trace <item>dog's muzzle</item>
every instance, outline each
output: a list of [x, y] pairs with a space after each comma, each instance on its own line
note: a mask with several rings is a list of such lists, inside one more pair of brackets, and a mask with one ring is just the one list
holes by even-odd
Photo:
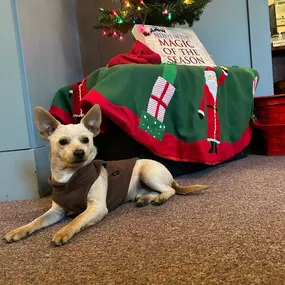
[[77, 162], [78, 161], [82, 161], [85, 155], [85, 152], [82, 150], [75, 150], [73, 154]]

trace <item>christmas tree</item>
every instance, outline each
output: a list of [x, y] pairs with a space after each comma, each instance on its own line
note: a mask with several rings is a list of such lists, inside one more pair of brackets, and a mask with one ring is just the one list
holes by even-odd
[[121, 41], [123, 38], [122, 34], [129, 32], [135, 24], [143, 24], [159, 26], [172, 27], [177, 24], [182, 25], [187, 24], [190, 28], [194, 22], [199, 20], [199, 18], [207, 4], [213, 0], [170, 0], [166, 1], [158, 0], [121, 0], [121, 9], [115, 10], [107, 10], [102, 7], [99, 10], [101, 14], [99, 20], [100, 24], [93, 27], [98, 30], [101, 30], [104, 36], [118, 37]]

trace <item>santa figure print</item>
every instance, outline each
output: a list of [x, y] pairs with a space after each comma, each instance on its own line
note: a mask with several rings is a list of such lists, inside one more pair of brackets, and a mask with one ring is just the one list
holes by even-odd
[[222, 72], [218, 79], [217, 78], [215, 71], [213, 67], [206, 67], [204, 72], [205, 80], [205, 84], [203, 93], [202, 98], [198, 112], [200, 119], [205, 119], [205, 109], [207, 109], [206, 113], [207, 117], [207, 140], [210, 144], [209, 153], [218, 153], [218, 146], [220, 143], [220, 123], [218, 113], [218, 99], [217, 94], [218, 88], [225, 80], [228, 74], [227, 72], [227, 68], [222, 68]]

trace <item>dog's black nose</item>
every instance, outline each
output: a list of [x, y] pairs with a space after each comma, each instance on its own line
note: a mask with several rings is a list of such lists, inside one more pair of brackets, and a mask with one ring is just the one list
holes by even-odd
[[78, 158], [76, 159], [81, 159], [85, 156], [85, 152], [82, 150], [75, 150], [73, 154], [74, 154], [74, 157]]

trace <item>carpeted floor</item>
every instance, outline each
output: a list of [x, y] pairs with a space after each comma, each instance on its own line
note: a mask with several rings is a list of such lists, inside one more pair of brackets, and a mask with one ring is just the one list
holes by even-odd
[[[7, 245], [4, 241], [0, 241], [0, 283], [4, 285], [15, 284], [23, 285], [40, 284], [67, 285], [84, 284], [125, 284], [129, 285], [136, 284], [208, 284], [285, 284], [285, 157], [272, 157], [250, 156], [243, 159], [190, 176], [182, 177], [179, 181], [184, 184], [191, 183], [207, 183], [212, 187], [205, 192], [185, 197], [177, 196], [161, 207], [149, 206], [145, 208], [136, 208], [131, 204], [124, 205], [106, 218], [99, 224], [80, 233], [67, 245], [56, 248], [50, 244], [52, 234], [61, 227], [65, 222], [56, 225], [17, 243]], [[0, 231], [3, 236], [6, 232], [26, 223], [37, 217], [50, 207], [50, 199], [46, 198], [36, 201], [0, 202]]]

